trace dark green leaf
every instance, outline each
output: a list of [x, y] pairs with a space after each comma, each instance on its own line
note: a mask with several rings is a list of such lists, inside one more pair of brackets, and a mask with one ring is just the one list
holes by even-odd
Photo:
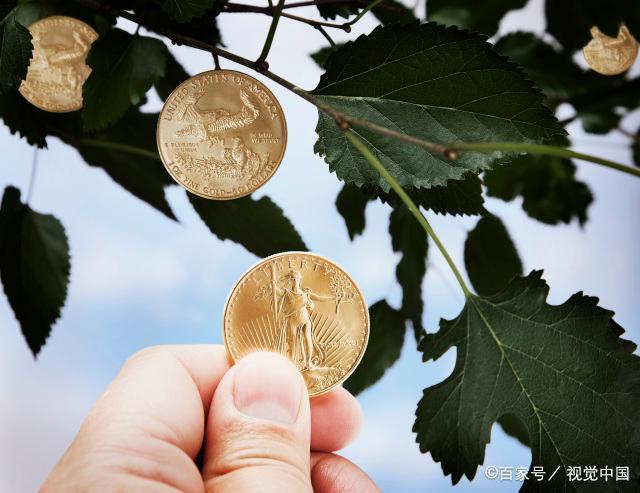
[[[640, 463], [640, 429], [636, 411], [640, 406], [640, 358], [632, 354], [636, 345], [619, 337], [625, 331], [612, 319], [613, 313], [598, 306], [597, 299], [577, 293], [560, 306], [546, 304], [548, 287], [537, 271], [525, 278], [516, 278], [499, 294], [486, 298], [471, 296], [460, 315], [452, 321], [441, 320], [439, 332], [426, 335], [420, 345], [424, 360], [437, 359], [452, 347], [456, 347], [456, 363], [452, 374], [442, 382], [426, 389], [417, 409], [414, 428], [422, 453], [430, 452], [456, 484], [464, 474], [471, 480], [482, 461], [493, 423], [504, 415], [514, 415], [526, 426], [531, 444], [532, 466], [542, 467], [547, 474], [543, 485], [530, 476], [521, 491], [565, 492], [578, 490], [576, 484], [567, 481], [566, 468], [570, 466], [629, 466], [630, 481], [599, 481], [591, 483], [583, 491], [614, 492], [637, 492]], [[550, 482], [548, 477], [557, 469], [557, 473]]]
[[587, 210], [593, 199], [591, 192], [587, 185], [575, 177], [576, 166], [568, 159], [546, 156], [522, 155], [507, 165], [499, 167], [485, 173], [484, 182], [487, 188], [488, 195], [509, 201], [520, 195], [523, 199], [522, 207], [529, 216], [547, 224], [569, 223], [576, 217], [581, 225], [587, 221]]
[[87, 163], [104, 169], [112, 179], [134, 195], [158, 210], [171, 219], [176, 219], [165, 197], [165, 186], [175, 184], [162, 164], [158, 154], [155, 135], [158, 114], [143, 114], [136, 109], [129, 112], [115, 125], [104, 130], [87, 136], [78, 131], [71, 133], [58, 127], [55, 135], [76, 148]]
[[46, 147], [47, 126], [45, 121], [48, 117], [45, 112], [39, 109], [27, 102], [17, 89], [13, 89], [0, 96], [0, 116], [10, 130], [12, 134], [18, 134], [27, 140], [28, 143], [39, 147]]
[[563, 100], [585, 92], [589, 88], [584, 85], [586, 74], [573, 60], [569, 53], [560, 52], [532, 33], [524, 32], [513, 32], [499, 39], [495, 46], [495, 50], [502, 55], [507, 56], [524, 68], [528, 75], [545, 94], [550, 99]]
[[221, 44], [221, 38], [216, 19], [226, 1], [219, 0], [214, 2], [214, 6], [206, 11], [202, 16], [195, 18], [188, 22], [180, 23], [175, 21], [166, 15], [159, 4], [137, 1], [133, 8], [136, 14], [143, 18], [146, 22], [145, 26], [152, 30], [164, 35], [162, 31], [169, 31], [188, 36], [213, 45]]
[[366, 351], [358, 367], [345, 383], [344, 387], [355, 395], [377, 382], [384, 374], [400, 357], [406, 331], [404, 315], [398, 310], [390, 307], [385, 300], [377, 302], [369, 308], [370, 322], [370, 333]]
[[350, 239], [352, 240], [363, 232], [365, 227], [365, 210], [367, 205], [370, 201], [375, 199], [375, 196], [366, 193], [354, 185], [349, 184], [345, 184], [336, 199], [336, 207], [338, 211], [344, 219]]
[[107, 18], [102, 15], [97, 15], [95, 10], [80, 5], [75, 2], [71, 2], [67, 0], [19, 0], [15, 13], [18, 22], [27, 27], [37, 20], [54, 15], [63, 15], [73, 17], [80, 20], [95, 28], [98, 33], [111, 29], [111, 24], [116, 22], [114, 18]]
[[357, 14], [361, 7], [362, 3], [357, 1], [336, 3], [318, 3], [317, 7], [320, 14], [324, 19], [336, 20], [336, 17], [348, 18], [352, 15]]
[[190, 200], [195, 209], [212, 233], [222, 240], [228, 239], [242, 245], [249, 251], [260, 257], [264, 257], [286, 251], [306, 251], [307, 249], [299, 234], [289, 220], [283, 213], [282, 209], [266, 196], [256, 200], [249, 196], [227, 201], [217, 201], [204, 199], [192, 194], [188, 194]]
[[393, 250], [401, 254], [402, 256], [396, 268], [396, 276], [403, 293], [401, 310], [404, 316], [411, 320], [415, 334], [419, 338], [424, 331], [422, 323], [423, 304], [422, 297], [422, 283], [426, 270], [428, 243], [426, 233], [404, 205], [397, 205], [393, 210], [390, 216], [389, 231], [392, 241]]
[[161, 100], [165, 101], [177, 86], [186, 80], [190, 76], [183, 67], [169, 51], [167, 51], [167, 62], [164, 76], [155, 83], [155, 88]]
[[173, 19], [181, 23], [190, 21], [195, 17], [201, 17], [208, 9], [212, 7], [216, 0], [164, 0], [162, 6], [163, 10]]
[[[490, 141], [543, 142], [564, 131], [547, 108], [542, 103], [543, 98], [516, 66], [494, 52], [484, 36], [431, 23], [417, 24], [377, 27], [372, 33], [347, 44], [329, 57], [327, 68], [313, 94], [340, 111], [433, 142], [445, 143]], [[482, 153], [465, 151], [455, 163], [448, 161], [421, 148], [360, 128], [354, 129], [401, 184], [409, 189], [444, 185], [449, 179], [461, 179], [469, 171], [477, 173], [511, 156], [503, 152]], [[390, 187], [348, 141], [330, 118], [321, 113], [317, 129], [319, 137], [315, 147], [316, 152], [324, 156], [330, 167], [344, 182], [377, 186], [387, 191]]]
[[119, 29], [113, 29], [100, 37], [92, 46], [86, 62], [93, 70], [83, 86], [84, 107], [82, 112], [85, 131], [100, 130], [115, 122], [127, 112], [130, 107], [140, 104], [149, 88], [164, 76], [167, 57], [167, 50], [164, 44], [158, 39], [129, 34]]
[[500, 219], [491, 215], [487, 215], [479, 220], [474, 229], [469, 232], [465, 243], [464, 254], [465, 265], [470, 281], [479, 295], [492, 295], [503, 289], [513, 278], [522, 274], [522, 264], [515, 246], [506, 228]]
[[24, 336], [34, 356], [38, 354], [50, 333], [51, 327], [60, 316], [60, 311], [66, 301], [70, 264], [68, 243], [63, 226], [55, 217], [35, 212], [27, 205], [20, 202], [20, 192], [16, 188], [6, 187], [0, 208], [0, 275], [6, 296], [20, 325]]
[[483, 33], [491, 36], [498, 30], [499, 24], [504, 15], [511, 10], [520, 9], [526, 5], [527, 0], [486, 0], [482, 1], [472, 0], [427, 0], [427, 15], [429, 20], [448, 25], [452, 25]]
[[438, 186], [427, 189], [418, 189], [413, 191], [412, 196], [415, 202], [419, 205], [438, 214], [465, 215], [477, 215], [484, 212], [484, 200], [482, 194], [482, 189], [480, 179], [475, 175], [469, 174], [462, 180], [452, 180], [448, 181], [446, 186]]
[[0, 5], [0, 95], [18, 87], [26, 75], [32, 51], [31, 36], [27, 28], [18, 22], [14, 8], [16, 2], [9, 2], [3, 1]]
[[497, 420], [505, 433], [517, 439], [522, 444], [528, 447], [530, 446], [530, 442], [527, 428], [515, 415], [505, 414]]
[[624, 22], [629, 28], [637, 39], [640, 38], [640, 9], [637, 1], [631, 0], [564, 0], [560, 1], [548, 0], [544, 3], [547, 22], [547, 29], [567, 50], [574, 50], [581, 49], [591, 39], [590, 30], [592, 26], [597, 25], [602, 31], [611, 36], [616, 36], [620, 24]]
[[[371, 11], [382, 24], [389, 24], [397, 22], [410, 22], [416, 19], [413, 11], [400, 2], [395, 0], [385, 0], [372, 8]], [[345, 18], [347, 18], [357, 13], [368, 5], [373, 0], [354, 0], [350, 2], [334, 3], [318, 3], [317, 6], [321, 16], [327, 19], [334, 19], [339, 16]]]
[[322, 48], [315, 52], [310, 55], [311, 57], [316, 63], [319, 67], [324, 68], [325, 64], [329, 57], [332, 52], [340, 48], [345, 45], [342, 43], [338, 43], [335, 47], [329, 46]]

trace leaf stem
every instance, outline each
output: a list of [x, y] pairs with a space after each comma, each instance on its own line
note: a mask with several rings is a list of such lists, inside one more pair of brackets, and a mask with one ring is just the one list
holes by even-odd
[[359, 12], [355, 18], [346, 23], [346, 25], [352, 26], [353, 25], [357, 22], [366, 14], [379, 4], [385, 0], [374, 0], [374, 1], [370, 3], [363, 9]]
[[452, 148], [461, 151], [478, 151], [482, 152], [501, 151], [526, 153], [576, 159], [596, 164], [636, 176], [640, 178], [640, 168], [631, 167], [617, 162], [564, 148], [547, 145], [523, 143], [497, 142], [484, 142], [480, 143], [458, 143], [450, 145]]
[[277, 27], [285, 2], [285, 0], [279, 0], [277, 5], [271, 9], [272, 21], [260, 55], [257, 60], [255, 64], [259, 64], [266, 61], [269, 52], [274, 38]]
[[34, 152], [33, 152], [31, 172], [29, 182], [27, 194], [26, 199], [26, 203], [29, 204], [31, 199], [32, 194], [34, 187], [37, 170], [39, 151], [38, 147], [34, 147]]
[[415, 203], [400, 184], [371, 151], [367, 145], [360, 139], [354, 131], [347, 129], [342, 132], [348, 140], [379, 173], [397, 194], [428, 235], [435, 243], [453, 272], [466, 298], [471, 297], [471, 292], [465, 282], [461, 274], [444, 246], [426, 218]]
[[325, 38], [329, 42], [331, 47], [334, 48], [336, 47], [336, 43], [334, 41], [325, 29], [321, 26], [315, 26], [315, 27]]

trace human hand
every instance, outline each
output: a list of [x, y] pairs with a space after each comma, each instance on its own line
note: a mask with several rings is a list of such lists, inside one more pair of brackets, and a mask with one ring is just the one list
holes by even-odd
[[[223, 346], [196, 345], [191, 346], [160, 346], [143, 350], [128, 361], [89, 414], [72, 444], [41, 488], [41, 493], [122, 491], [149, 492], [263, 493], [300, 492], [332, 493], [345, 492], [372, 493], [380, 491], [363, 472], [349, 461], [329, 452], [341, 449], [355, 437], [361, 421], [360, 409], [355, 398], [341, 387], [309, 401], [302, 377], [290, 362], [275, 353], [252, 353], [230, 368]], [[196, 465], [197, 456], [201, 459], [202, 467]]]

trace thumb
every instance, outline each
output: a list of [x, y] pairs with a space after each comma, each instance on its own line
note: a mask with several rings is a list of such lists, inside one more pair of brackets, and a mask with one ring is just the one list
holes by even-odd
[[206, 492], [227, 493], [247, 492], [278, 493], [285, 491], [312, 492], [310, 477], [310, 413], [308, 393], [301, 375], [291, 362], [277, 353], [251, 353], [242, 359], [225, 374], [215, 392], [210, 409], [207, 425], [203, 474]]

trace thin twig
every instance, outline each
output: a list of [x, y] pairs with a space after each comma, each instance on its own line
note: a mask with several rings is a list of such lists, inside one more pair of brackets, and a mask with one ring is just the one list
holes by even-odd
[[315, 27], [325, 38], [329, 42], [331, 47], [333, 48], [337, 47], [335, 42], [328, 33], [322, 26], [315, 26]]
[[282, 11], [282, 9], [285, 3], [285, 0], [279, 0], [277, 6], [271, 10], [272, 21], [260, 55], [256, 61], [256, 64], [259, 65], [266, 61], [269, 52], [272, 44]]
[[[295, 15], [284, 12], [280, 12], [280, 17], [291, 19], [314, 27], [318, 26], [339, 29], [349, 33], [352, 27], [347, 23], [335, 23], [323, 21], [318, 21]], [[223, 12], [228, 13], [255, 13], [273, 16], [274, 12], [277, 8], [255, 6], [251, 5], [234, 3], [229, 3], [224, 6]]]

